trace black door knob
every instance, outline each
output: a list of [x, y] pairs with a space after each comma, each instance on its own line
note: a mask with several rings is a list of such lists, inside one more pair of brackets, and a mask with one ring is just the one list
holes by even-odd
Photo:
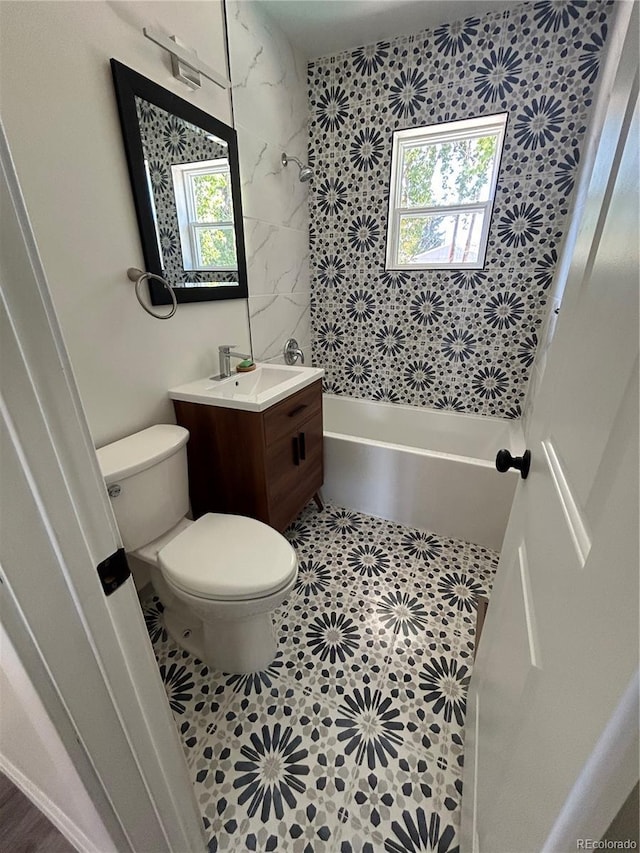
[[512, 457], [511, 453], [506, 449], [500, 449], [496, 456], [496, 468], [499, 472], [503, 473], [512, 468], [520, 471], [522, 479], [526, 479], [529, 472], [531, 457], [531, 452], [527, 449], [521, 457]]

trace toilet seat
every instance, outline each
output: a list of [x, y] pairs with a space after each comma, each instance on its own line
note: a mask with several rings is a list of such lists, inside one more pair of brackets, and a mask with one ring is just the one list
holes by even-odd
[[297, 556], [289, 542], [278, 532], [260, 521], [242, 516], [208, 513], [197, 520], [159, 551], [158, 556], [159, 566], [169, 582], [185, 592], [202, 599], [236, 601], [265, 597], [287, 585], [295, 575], [297, 568]]

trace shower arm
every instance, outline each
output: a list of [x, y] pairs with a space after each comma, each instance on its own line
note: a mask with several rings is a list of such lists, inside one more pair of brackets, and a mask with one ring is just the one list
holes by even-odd
[[296, 163], [299, 169], [299, 180], [304, 183], [310, 180], [314, 174], [313, 170], [309, 165], [302, 163], [302, 161], [293, 155], [289, 155], [284, 151], [281, 156], [281, 162], [284, 167], [286, 167], [290, 161]]
[[290, 160], [296, 163], [301, 170], [305, 166], [297, 157], [283, 153], [281, 159], [283, 165], [286, 166]]

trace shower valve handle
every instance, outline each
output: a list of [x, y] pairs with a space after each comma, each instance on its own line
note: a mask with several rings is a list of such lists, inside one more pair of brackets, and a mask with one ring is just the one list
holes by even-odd
[[526, 479], [529, 473], [531, 458], [531, 452], [527, 449], [521, 457], [513, 457], [508, 449], [500, 449], [497, 454], [495, 463], [498, 472], [503, 473], [512, 468], [520, 471], [521, 479]]

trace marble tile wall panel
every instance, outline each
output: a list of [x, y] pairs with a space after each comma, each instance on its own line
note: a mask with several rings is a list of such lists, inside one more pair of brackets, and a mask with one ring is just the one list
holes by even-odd
[[[295, 338], [302, 347], [304, 342], [310, 340], [310, 313], [308, 292], [292, 292], [249, 297], [249, 309], [252, 326], [252, 338], [254, 353], [259, 353], [258, 360], [280, 361], [284, 342], [291, 337]], [[305, 361], [308, 365], [308, 350], [305, 354]]]
[[[584, 141], [612, 4], [601, 0], [541, 1], [492, 11], [435, 28], [324, 57], [308, 65], [310, 120], [309, 158], [317, 172], [310, 197], [311, 241], [311, 326], [314, 363], [325, 368], [327, 389], [337, 394], [509, 418], [520, 417], [548, 303], [559, 250], [570, 214], [575, 177]], [[392, 133], [396, 130], [507, 111], [507, 132], [484, 270], [392, 272], [384, 269]]]
[[[285, 227], [306, 231], [308, 227], [308, 211], [307, 202], [309, 185], [298, 181], [298, 167], [292, 163], [286, 168], [281, 165], [281, 155], [284, 149], [282, 145], [268, 142], [238, 123], [237, 128], [241, 178], [243, 211], [244, 217], [251, 220], [256, 219]], [[300, 154], [304, 157], [304, 151]]]
[[236, 122], [254, 128], [262, 138], [278, 145], [298, 145], [298, 155], [301, 159], [306, 149], [308, 108], [306, 93], [306, 64], [276, 24], [263, 14], [256, 3], [234, 2], [228, 4], [228, 23], [231, 42], [230, 47], [232, 67], [233, 101]]
[[304, 230], [291, 229], [257, 219], [248, 219], [245, 224], [245, 238], [247, 247], [249, 277], [255, 284], [251, 291], [252, 295], [272, 293], [287, 293], [308, 292], [309, 266], [308, 233]]
[[310, 362], [308, 201], [309, 185], [298, 181], [298, 168], [293, 164], [283, 168], [280, 157], [283, 151], [305, 160], [308, 140], [308, 106], [306, 92], [306, 64], [281, 31], [255, 3], [234, 1], [227, 4], [227, 17], [234, 117], [238, 137], [244, 220], [248, 260], [249, 308], [253, 353], [257, 360], [280, 359], [285, 339], [295, 336]]

